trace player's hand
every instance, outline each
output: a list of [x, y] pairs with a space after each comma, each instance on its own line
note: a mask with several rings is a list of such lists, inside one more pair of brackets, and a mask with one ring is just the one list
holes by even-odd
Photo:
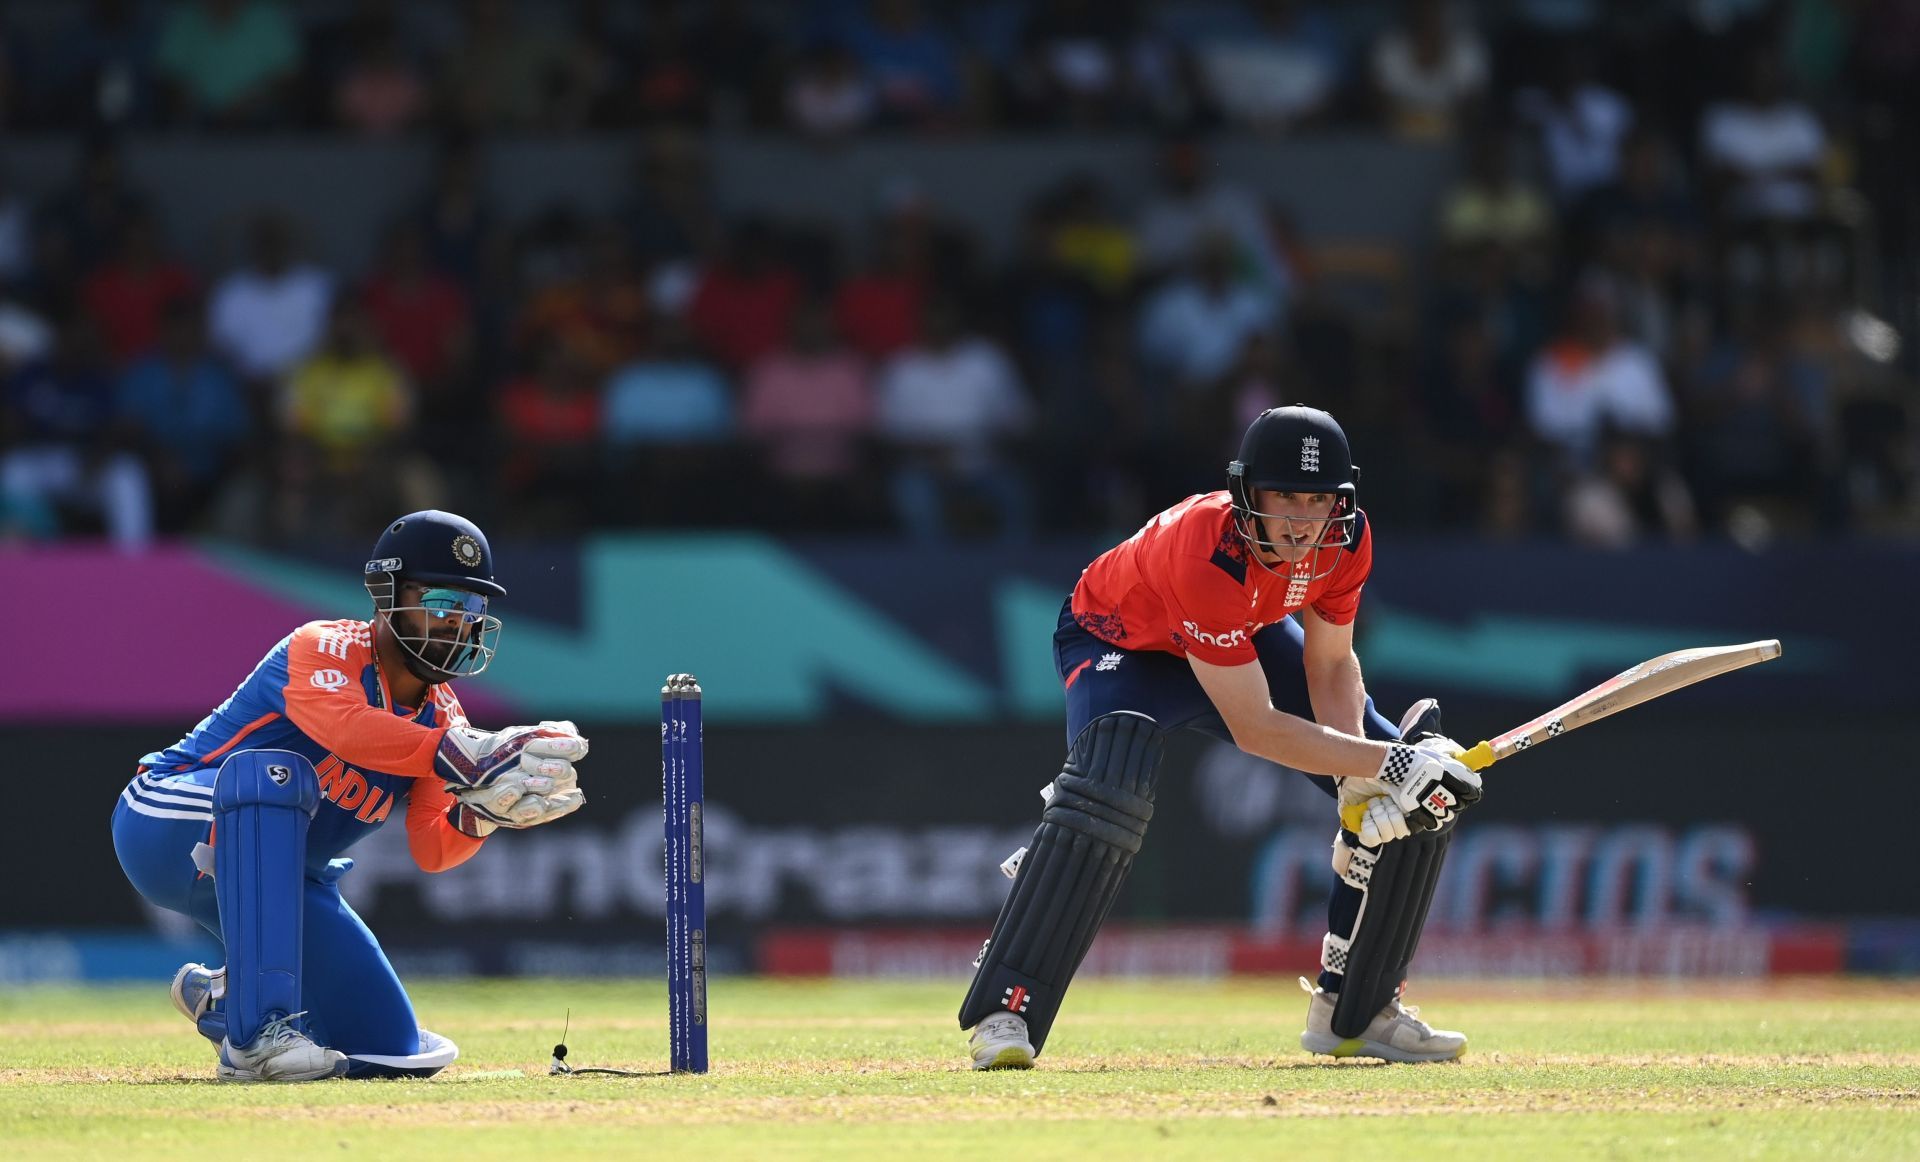
[[588, 752], [588, 742], [569, 721], [546, 721], [534, 726], [515, 726], [494, 733], [465, 725], [448, 728], [435, 756], [435, 770], [449, 789], [458, 790], [487, 786], [517, 769], [536, 775], [539, 760], [556, 759], [572, 762], [585, 758]]
[[1406, 814], [1392, 796], [1383, 794], [1367, 801], [1358, 831], [1360, 842], [1370, 848], [1376, 848], [1385, 843], [1408, 837], [1411, 833]]
[[500, 826], [525, 826], [545, 813], [537, 800], [577, 790], [577, 774], [572, 763], [565, 759], [539, 758], [523, 753], [520, 766], [483, 786], [471, 788], [447, 787], [460, 802], [484, 818]]
[[1456, 812], [1477, 803], [1482, 796], [1482, 776], [1455, 759], [1447, 750], [1430, 740], [1416, 745], [1392, 743], [1377, 776], [1404, 814], [1410, 831], [1432, 830], [1448, 822]]

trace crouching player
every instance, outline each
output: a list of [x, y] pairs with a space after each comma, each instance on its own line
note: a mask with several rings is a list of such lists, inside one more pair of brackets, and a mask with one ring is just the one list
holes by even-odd
[[500, 623], [487, 609], [491, 598], [503, 596], [487, 541], [477, 526], [454, 514], [425, 510], [390, 523], [363, 571], [374, 608], [372, 619], [309, 622], [275, 645], [229, 698], [172, 747], [145, 756], [114, 809], [113, 838], [125, 874], [147, 900], [191, 917], [221, 940], [226, 966], [184, 965], [173, 982], [173, 1002], [217, 1048], [220, 1079], [258, 1081], [435, 1074], [458, 1056], [455, 1044], [418, 1026], [409, 998], [373, 934], [342, 898], [338, 882], [353, 864], [341, 854], [401, 809], [413, 858], [427, 872], [444, 871], [472, 857], [494, 830], [547, 824], [583, 805], [573, 765], [589, 747], [569, 722], [549, 722], [491, 732], [469, 726], [449, 681], [484, 671], [494, 654]]
[[1072, 978], [1118, 894], [1150, 823], [1165, 734], [1191, 728], [1235, 742], [1241, 749], [1308, 773], [1340, 804], [1328, 932], [1301, 1042], [1310, 1052], [1411, 1062], [1451, 1060], [1465, 1051], [1464, 1035], [1428, 1027], [1398, 999], [1459, 812], [1481, 798], [1481, 778], [1454, 758], [1462, 748], [1439, 734], [1438, 706], [1423, 699], [1395, 727], [1373, 709], [1353, 647], [1354, 621], [1372, 561], [1372, 530], [1359, 507], [1346, 435], [1331, 415], [1305, 406], [1267, 410], [1249, 426], [1223, 491], [1188, 497], [1088, 566], [1062, 611], [1053, 646], [1065, 690], [1068, 752], [1031, 843], [1011, 862], [1016, 880], [976, 965], [976, 975], [959, 1013], [976, 1068], [1028, 1068], [1040, 1052]]

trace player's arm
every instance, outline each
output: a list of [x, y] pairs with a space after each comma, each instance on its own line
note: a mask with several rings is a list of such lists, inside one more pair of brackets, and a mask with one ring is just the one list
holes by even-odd
[[1310, 607], [1299, 612], [1304, 634], [1303, 662], [1308, 693], [1315, 720], [1332, 726], [1349, 735], [1364, 736], [1365, 693], [1360, 664], [1353, 647], [1354, 623], [1336, 624], [1323, 618]]
[[[444, 871], [463, 863], [478, 851], [484, 842], [483, 838], [461, 830], [449, 813], [456, 803], [456, 798], [435, 780], [418, 778], [410, 786], [405, 822], [410, 853], [417, 865], [426, 872]], [[474, 829], [489, 832], [493, 828], [488, 825]]]
[[1227, 726], [1236, 745], [1247, 752], [1311, 774], [1366, 778], [1378, 774], [1389, 753], [1387, 745], [1336, 730], [1278, 710], [1272, 705], [1266, 675], [1257, 659], [1233, 666], [1216, 665], [1189, 654], [1189, 663]]

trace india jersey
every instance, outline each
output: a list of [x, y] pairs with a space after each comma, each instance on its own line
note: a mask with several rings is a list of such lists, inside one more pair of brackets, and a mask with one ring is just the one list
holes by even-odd
[[1371, 532], [1364, 513], [1358, 514], [1356, 547], [1351, 550], [1321, 550], [1319, 569], [1324, 570], [1327, 552], [1337, 553], [1338, 561], [1326, 576], [1314, 579], [1315, 563], [1311, 556], [1289, 575], [1270, 572], [1251, 559], [1249, 549], [1234, 527], [1232, 503], [1227, 491], [1192, 496], [1157, 515], [1132, 537], [1100, 556], [1084, 570], [1072, 596], [1073, 617], [1080, 626], [1103, 641], [1125, 649], [1163, 651], [1226, 667], [1256, 661], [1253, 635], [1298, 609], [1309, 608], [1330, 624], [1352, 623], [1371, 567]]
[[283, 749], [304, 755], [314, 763], [323, 800], [308, 832], [308, 867], [319, 868], [385, 822], [398, 803], [404, 803], [410, 850], [425, 871], [444, 870], [468, 859], [483, 842], [459, 832], [444, 816], [453, 799], [434, 774], [434, 755], [447, 727], [467, 722], [451, 686], [434, 684], [421, 708], [396, 707], [375, 659], [371, 622], [344, 620], [309, 622], [275, 645], [229, 698], [173, 746], [146, 755], [121, 797], [133, 811], [169, 819], [212, 819], [209, 789], [221, 759], [238, 749]]

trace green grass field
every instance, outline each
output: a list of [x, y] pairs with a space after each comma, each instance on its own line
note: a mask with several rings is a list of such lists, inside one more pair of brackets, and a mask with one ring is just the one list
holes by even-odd
[[163, 982], [142, 989], [17, 989], [0, 996], [0, 1146], [5, 1158], [230, 1159], [384, 1156], [417, 1160], [551, 1157], [996, 1159], [1068, 1158], [1665, 1159], [1920, 1158], [1920, 984], [1905, 982], [1626, 984], [1432, 983], [1413, 996], [1437, 1022], [1472, 1034], [1463, 1063], [1418, 1067], [1316, 1062], [1296, 1049], [1305, 1000], [1290, 981], [1080, 983], [1039, 1069], [1026, 1073], [972, 1073], [951, 1016], [963, 986], [718, 978], [712, 986], [712, 1072], [705, 1076], [549, 1077], [545, 1068], [564, 1010], [572, 1008], [571, 1063], [663, 1070], [666, 1056], [663, 985], [540, 980], [421, 984], [414, 992], [424, 1023], [461, 1043], [462, 1060], [434, 1080], [241, 1087], [214, 1082], [211, 1050], [168, 1005]]

